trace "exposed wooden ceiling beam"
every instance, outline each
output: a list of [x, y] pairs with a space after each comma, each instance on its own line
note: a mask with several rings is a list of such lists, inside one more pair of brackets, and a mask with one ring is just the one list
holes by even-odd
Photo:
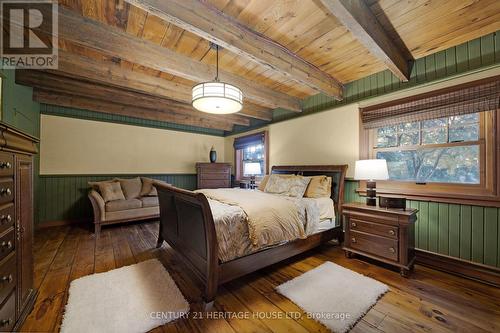
[[250, 29], [230, 16], [225, 14], [205, 1], [193, 0], [126, 0], [126, 1], [183, 29], [215, 43], [229, 50], [234, 53], [249, 59], [267, 68], [277, 72], [299, 83], [340, 100], [342, 99], [343, 86], [340, 82], [327, 73], [322, 71], [317, 67], [303, 59], [273, 40], [257, 32]]
[[[93, 60], [89, 58], [59, 50], [59, 70], [50, 72], [64, 75], [74, 78], [78, 78], [113, 86], [123, 89], [133, 90], [142, 93], [175, 100], [180, 102], [191, 103], [191, 87], [178, 83], [124, 68], [110, 62], [106, 63]], [[243, 110], [237, 114], [268, 121], [272, 119], [271, 111], [248, 102], [244, 102]]]
[[226, 115], [214, 115], [201, 113], [188, 104], [135, 92], [91, 82], [77, 80], [70, 78], [45, 72], [32, 70], [16, 70], [16, 83], [33, 87], [45, 90], [50, 90], [56, 92], [112, 102], [118, 101], [119, 104], [162, 111], [175, 110], [176, 114], [188, 115], [195, 117], [202, 117], [216, 121], [246, 126], [250, 125], [249, 118], [234, 114]]
[[361, 43], [375, 56], [386, 64], [389, 70], [402, 81], [408, 81], [410, 77], [410, 62], [405, 58], [404, 54], [395, 44], [387, 34], [370, 9], [366, 4], [364, 0], [320, 0], [323, 4], [357, 39]]
[[[121, 30], [84, 17], [59, 5], [59, 23], [58, 36], [61, 38], [133, 63], [165, 72], [196, 82], [210, 81], [214, 79], [216, 70], [215, 66], [208, 65], [146, 40], [131, 35]], [[245, 100], [250, 100], [257, 104], [272, 108], [280, 107], [297, 112], [301, 111], [300, 99], [263, 87], [259, 82], [255, 82], [223, 70], [218, 73], [220, 80], [236, 85], [243, 91]], [[37, 30], [42, 33], [48, 34], [52, 33], [42, 24]], [[22, 25], [21, 21], [15, 24]]]
[[171, 112], [157, 111], [150, 109], [124, 105], [106, 101], [73, 95], [65, 94], [53, 91], [34, 88], [33, 93], [33, 100], [41, 103], [54, 105], [88, 110], [102, 113], [119, 115], [151, 120], [208, 128], [231, 131], [234, 126], [226, 122], [220, 122], [202, 117], [195, 117], [187, 115], [178, 114]]

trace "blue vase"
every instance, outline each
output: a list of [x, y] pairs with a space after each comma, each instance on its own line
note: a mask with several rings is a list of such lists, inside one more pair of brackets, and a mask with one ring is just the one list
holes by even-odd
[[213, 147], [210, 151], [210, 152], [209, 156], [210, 160], [211, 163], [215, 163], [217, 158], [217, 153]]

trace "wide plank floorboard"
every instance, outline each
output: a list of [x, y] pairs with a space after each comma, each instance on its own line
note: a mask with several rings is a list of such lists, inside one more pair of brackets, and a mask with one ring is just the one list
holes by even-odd
[[[370, 260], [360, 258], [346, 259], [338, 246], [328, 244], [231, 282], [221, 287], [215, 305], [216, 316], [201, 315], [201, 294], [200, 287], [175, 251], [165, 244], [159, 249], [155, 248], [158, 229], [158, 222], [128, 224], [103, 228], [100, 239], [96, 241], [92, 232], [81, 226], [56, 227], [38, 230], [35, 235], [35, 284], [40, 291], [33, 310], [22, 327], [22, 331], [37, 332], [51, 332], [59, 330], [71, 280], [87, 275], [101, 272], [155, 258], [161, 261], [191, 304], [191, 315], [155, 329], [154, 333], [210, 332], [328, 332], [327, 328], [306, 316], [298, 306], [275, 291], [276, 286], [328, 261], [333, 262], [378, 280], [389, 285], [390, 290], [357, 324], [351, 332], [454, 332], [458, 331], [477, 332], [500, 332], [500, 289], [419, 266], [409, 279], [402, 278], [398, 272], [381, 266]], [[286, 316], [280, 320], [266, 317], [265, 313]], [[247, 317], [226, 316], [227, 314], [246, 313], [251, 315]], [[298, 312], [301, 316], [295, 317]]]

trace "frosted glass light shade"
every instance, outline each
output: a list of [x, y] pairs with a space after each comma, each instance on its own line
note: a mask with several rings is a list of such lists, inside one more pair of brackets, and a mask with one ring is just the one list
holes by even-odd
[[242, 109], [243, 97], [242, 91], [235, 86], [222, 82], [214, 81], [212, 82], [201, 83], [196, 85], [192, 88], [192, 106], [198, 110], [203, 112], [215, 114], [229, 114], [238, 112]]
[[355, 173], [354, 178], [357, 180], [385, 180], [389, 179], [387, 164], [386, 160], [382, 159], [372, 159], [368, 160], [360, 160], [356, 161], [355, 166]]
[[257, 162], [252, 162], [248, 163], [244, 163], [244, 168], [243, 173], [246, 175], [258, 175], [262, 173], [261, 166], [261, 164]]

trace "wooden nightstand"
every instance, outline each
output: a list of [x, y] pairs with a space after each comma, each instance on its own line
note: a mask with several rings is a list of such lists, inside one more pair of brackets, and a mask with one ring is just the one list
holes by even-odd
[[344, 227], [345, 237], [343, 249], [347, 257], [351, 257], [353, 252], [379, 261], [399, 267], [402, 276], [407, 277], [414, 264], [415, 257], [414, 246], [414, 229], [413, 225], [416, 220], [417, 209], [388, 209], [375, 206], [370, 206], [360, 203], [343, 204]]

